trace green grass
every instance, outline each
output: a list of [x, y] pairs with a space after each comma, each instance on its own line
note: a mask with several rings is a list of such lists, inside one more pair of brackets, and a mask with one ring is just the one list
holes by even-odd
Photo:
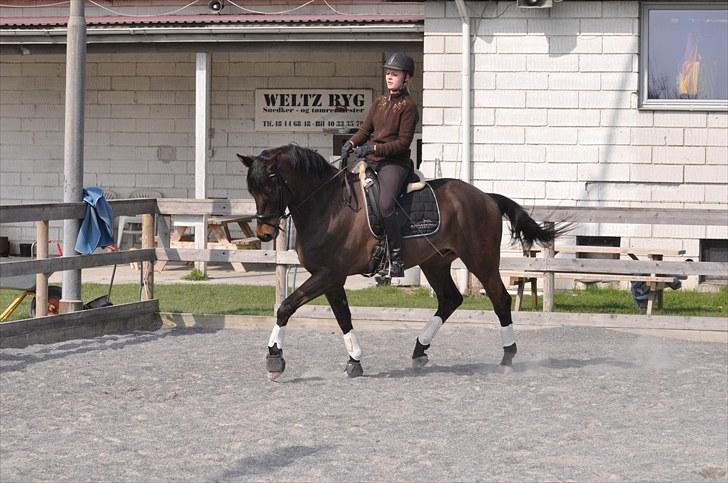
[[[275, 292], [273, 287], [239, 285], [157, 284], [155, 288], [155, 297], [160, 300], [160, 311], [205, 314], [223, 314], [272, 315]], [[605, 288], [591, 288], [584, 290], [560, 291], [555, 294], [555, 310], [561, 312], [641, 314], [634, 306], [630, 292]], [[666, 290], [664, 297], [664, 309], [654, 311], [659, 315], [679, 315], [728, 317], [728, 287], [723, 287], [719, 292], [714, 293], [680, 290], [676, 291]], [[429, 294], [429, 290], [422, 288], [371, 287], [347, 292], [350, 306], [363, 306], [427, 308], [435, 309], [437, 305], [436, 299]], [[139, 300], [139, 286], [134, 284], [121, 284], [114, 286], [111, 298], [113, 303], [120, 304]], [[82, 284], [82, 300], [86, 302], [107, 293], [108, 286], [104, 284]], [[465, 298], [462, 308], [488, 310], [492, 308], [489, 300], [481, 295]], [[6, 308], [20, 291], [0, 290], [0, 308]], [[30, 295], [14, 313], [10, 320], [27, 318]], [[524, 310], [532, 310], [530, 295], [524, 298]], [[325, 297], [320, 297], [311, 303], [326, 304]], [[541, 299], [536, 310], [541, 310]]]

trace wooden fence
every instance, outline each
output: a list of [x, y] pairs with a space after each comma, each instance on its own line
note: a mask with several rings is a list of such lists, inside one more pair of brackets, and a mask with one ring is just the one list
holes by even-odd
[[[115, 217], [143, 214], [142, 249], [109, 253], [49, 258], [40, 247], [47, 247], [48, 239], [47, 220], [82, 219], [86, 209], [84, 203], [64, 203], [6, 206], [0, 206], [0, 223], [37, 222], [39, 256], [36, 260], [17, 261], [0, 264], [0, 273], [2, 277], [37, 273], [37, 307], [46, 306], [48, 274], [52, 272], [141, 261], [142, 279], [142, 300], [131, 310], [124, 306], [93, 309], [103, 311], [106, 317], [112, 317], [117, 313], [145, 313], [158, 310], [157, 300], [153, 300], [153, 265], [155, 260], [201, 262], [232, 262], [273, 264], [277, 265], [276, 306], [283, 300], [286, 268], [299, 264], [296, 252], [285, 247], [284, 238], [280, 236], [275, 250], [218, 250], [169, 248], [169, 225], [164, 221], [172, 216], [198, 216], [202, 227], [206, 216], [241, 216], [255, 213], [255, 204], [250, 200], [145, 199], [141, 200], [110, 200]], [[553, 306], [554, 272], [631, 274], [644, 273], [681, 276], [698, 275], [726, 277], [728, 273], [728, 262], [692, 262], [607, 260], [601, 259], [562, 259], [553, 257], [553, 247], [546, 247], [545, 258], [505, 257], [501, 259], [501, 269], [509, 270], [543, 272], [544, 311], [549, 311]], [[531, 213], [536, 220], [543, 222], [653, 224], [725, 226], [728, 222], [728, 210], [716, 210], [544, 206], [534, 208]], [[61, 315], [76, 323], [99, 315]], [[156, 224], [158, 243], [155, 249], [154, 230]]]

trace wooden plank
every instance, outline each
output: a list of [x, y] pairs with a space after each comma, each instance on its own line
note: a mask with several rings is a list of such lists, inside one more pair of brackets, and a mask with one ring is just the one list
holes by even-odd
[[720, 210], [716, 209], [704, 210], [652, 208], [625, 208], [596, 206], [592, 207], [588, 206], [571, 207], [555, 206], [538, 206], [532, 207], [525, 206], [526, 211], [538, 221], [547, 221], [579, 223], [613, 223], [638, 224], [689, 225], [700, 225], [725, 226], [728, 222], [728, 210]]
[[49, 273], [94, 267], [154, 260], [155, 249], [136, 250], [112, 252], [66, 257], [56, 257], [47, 259], [29, 260], [10, 262], [0, 263], [0, 276], [5, 277], [37, 273]]
[[256, 209], [254, 200], [250, 199], [204, 199], [198, 200], [182, 198], [162, 198], [157, 201], [159, 213], [166, 215], [200, 215], [205, 214], [219, 216], [236, 216], [255, 215]]
[[501, 270], [518, 270], [548, 272], [599, 273], [650, 274], [683, 276], [688, 275], [699, 275], [728, 276], [728, 262], [679, 262], [642, 260], [638, 261], [628, 260], [593, 259], [575, 259], [517, 258], [502, 258], [500, 266]]
[[[9, 205], [0, 206], [0, 223], [9, 223], [32, 222], [39, 220], [51, 220], [80, 219], [85, 217], [86, 203], [43, 203], [39, 204]], [[147, 213], [154, 213], [156, 209], [156, 201], [152, 199], [131, 199], [127, 200], [113, 200], [109, 201], [114, 216], [126, 216]]]
[[230, 263], [234, 262], [249, 263], [279, 264], [294, 265], [299, 263], [296, 252], [292, 250], [280, 252], [273, 250], [206, 250], [163, 248], [156, 248], [156, 255], [158, 260], [169, 261], [191, 261], [200, 260], [208, 262], [225, 262]]
[[[543, 326], [581, 326], [611, 328], [668, 329], [692, 331], [709, 331], [728, 332], [728, 320], [722, 317], [664, 316], [654, 316], [626, 314], [593, 314], [558, 312], [545, 313], [541, 312], [519, 312], [514, 318], [514, 325], [517, 332], [519, 324]], [[371, 307], [355, 307], [350, 307], [355, 328], [360, 321], [379, 321], [392, 323], [407, 322], [420, 322], [422, 328], [432, 315], [434, 309], [414, 309]], [[496, 330], [500, 325], [494, 311], [466, 310], [461, 309], [454, 312], [445, 325], [450, 323], [489, 324]], [[289, 327], [295, 327], [296, 318], [313, 318], [334, 319], [330, 307], [323, 305], [305, 305], [297, 310]]]
[[[603, 281], [633, 281], [656, 282], [672, 282], [675, 277], [663, 277], [647, 275], [643, 276], [628, 274], [601, 274], [579, 273], [570, 273], [554, 272], [554, 278], [578, 280]], [[501, 276], [508, 276], [515, 280], [522, 279], [543, 278], [543, 272], [509, 271], [500, 271]]]
[[133, 330], [155, 330], [162, 325], [158, 315], [159, 309], [158, 299], [149, 301], [130, 303], [32, 319], [19, 320], [0, 324], [0, 347], [24, 347], [31, 344], [56, 342], [70, 339], [94, 337], [111, 333], [127, 332]]
[[554, 250], [558, 253], [589, 253], [612, 254], [630, 254], [640, 256], [660, 255], [665, 256], [679, 256], [685, 254], [685, 250], [666, 250], [658, 248], [651, 249], [646, 248], [613, 247], [599, 246], [556, 246]]

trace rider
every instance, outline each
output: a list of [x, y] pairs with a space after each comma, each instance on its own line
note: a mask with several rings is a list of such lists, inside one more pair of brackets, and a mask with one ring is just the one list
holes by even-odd
[[409, 173], [413, 168], [410, 156], [410, 147], [419, 118], [416, 102], [411, 98], [407, 89], [407, 84], [414, 75], [415, 64], [412, 58], [403, 52], [397, 52], [390, 55], [383, 65], [385, 81], [390, 94], [376, 99], [370, 108], [361, 127], [342, 147], [342, 158], [346, 160], [352, 153], [358, 158], [366, 158], [374, 167], [377, 172], [380, 185], [379, 203], [390, 256], [390, 277], [404, 277], [404, 267], [401, 255], [401, 223], [396, 213], [395, 201], [401, 191]]

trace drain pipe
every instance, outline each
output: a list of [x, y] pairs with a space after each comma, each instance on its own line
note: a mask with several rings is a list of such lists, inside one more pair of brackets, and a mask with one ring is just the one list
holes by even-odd
[[[458, 11], [462, 21], [461, 32], [462, 45], [461, 72], [462, 76], [461, 85], [461, 126], [462, 138], [461, 151], [462, 155], [461, 168], [461, 180], [470, 184], [472, 181], [472, 176], [471, 155], [472, 151], [471, 142], [471, 93], [472, 87], [471, 68], [470, 16], [464, 0], [455, 0]], [[469, 276], [467, 268], [457, 270], [456, 282], [461, 293], [466, 293], [468, 286], [468, 282]]]

